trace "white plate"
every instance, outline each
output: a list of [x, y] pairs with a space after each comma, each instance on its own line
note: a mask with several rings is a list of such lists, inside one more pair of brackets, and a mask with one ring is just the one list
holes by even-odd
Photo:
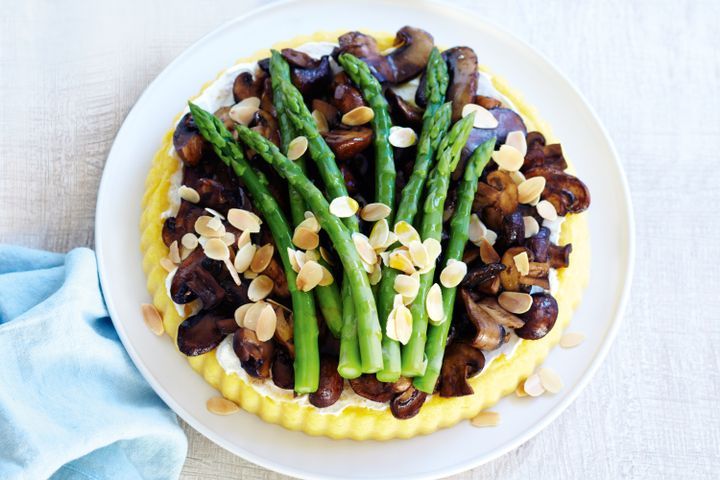
[[[446, 5], [420, 2], [330, 2], [312, 1], [274, 4], [227, 23], [194, 44], [166, 68], [145, 91], [123, 123], [107, 160], [100, 188], [97, 207], [96, 244], [101, 279], [107, 305], [123, 343], [140, 371], [166, 403], [193, 427], [224, 448], [255, 463], [289, 475], [312, 478], [425, 478], [449, 475], [482, 464], [522, 444], [546, 426], [572, 402], [604, 359], [617, 329], [630, 284], [634, 249], [633, 222], [627, 185], [612, 144], [593, 111], [578, 92], [546, 59], [515, 37], [465, 11], [457, 11]], [[544, 396], [530, 403], [508, 396], [494, 408], [502, 413], [502, 426], [489, 429], [472, 428], [468, 421], [425, 437], [381, 443], [331, 440], [288, 431], [245, 412], [227, 418], [207, 413], [204, 401], [217, 393], [196, 374], [166, 336], [160, 339], [148, 331], [141, 319], [139, 303], [150, 301], [142, 271], [138, 229], [145, 178], [160, 140], [175, 116], [203, 84], [239, 58], [293, 36], [324, 30], [368, 28], [393, 32], [407, 23], [430, 31], [441, 46], [465, 44], [473, 46], [482, 62], [519, 89], [549, 122], [592, 193], [593, 203], [589, 212], [593, 260], [590, 285], [570, 327], [589, 336], [581, 348], [569, 350], [554, 349], [546, 363], [560, 373], [567, 386], [561, 394]]]

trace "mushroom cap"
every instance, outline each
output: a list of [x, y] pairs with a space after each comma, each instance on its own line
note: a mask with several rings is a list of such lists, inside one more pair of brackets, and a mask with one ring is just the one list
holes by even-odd
[[520, 316], [525, 322], [523, 327], [515, 329], [516, 334], [523, 339], [536, 340], [545, 336], [553, 327], [556, 321], [558, 314], [558, 304], [554, 297], [549, 294], [543, 293], [533, 295], [533, 301], [530, 310]]
[[333, 106], [339, 110], [342, 115], [358, 107], [366, 105], [360, 91], [353, 85], [346, 73], [340, 72], [334, 76], [331, 88], [332, 92], [330, 99]]
[[447, 91], [446, 98], [452, 102], [452, 121], [455, 122], [462, 117], [462, 110], [465, 105], [473, 102], [476, 94], [479, 74], [477, 56], [472, 48], [465, 46], [459, 46], [443, 51], [442, 56], [448, 66], [449, 79], [450, 81]]
[[391, 412], [394, 417], [402, 420], [412, 418], [419, 412], [427, 397], [427, 394], [418, 390], [411, 385], [408, 389], [394, 397], [391, 402], [390, 407]]
[[202, 250], [198, 248], [189, 255], [180, 265], [173, 276], [170, 287], [171, 299], [178, 304], [185, 304], [197, 298], [202, 300], [204, 309], [209, 310], [220, 304], [225, 296], [225, 292], [213, 273], [206, 268], [212, 265], [212, 261], [207, 258]]
[[392, 119], [394, 125], [409, 127], [417, 130], [421, 129], [423, 117], [423, 110], [409, 103], [391, 89], [386, 89], [385, 96], [388, 102]]
[[178, 155], [186, 165], [195, 166], [199, 164], [205, 152], [208, 150], [207, 143], [199, 132], [190, 112], [182, 117], [182, 118], [176, 127], [173, 136], [173, 145]]
[[215, 313], [208, 311], [203, 311], [195, 315], [191, 316], [186, 319], [179, 325], [177, 333], [177, 345], [179, 350], [187, 356], [196, 356], [207, 352], [215, 348], [223, 339], [225, 335], [218, 329], [217, 322], [223, 318]]
[[236, 103], [251, 97], [261, 97], [264, 86], [264, 81], [268, 74], [264, 70], [259, 69], [254, 76], [252, 72], [241, 72], [235, 79], [233, 85], [233, 96]]
[[359, 395], [370, 400], [383, 403], [389, 402], [396, 394], [393, 383], [388, 383], [379, 381], [374, 374], [364, 374], [357, 378], [349, 380], [350, 385], [354, 392]]
[[275, 355], [272, 364], [271, 370], [273, 383], [278, 387], [284, 389], [294, 389], [294, 370], [292, 358], [289, 356], [285, 350], [281, 348], [277, 348], [275, 351]]
[[500, 263], [493, 263], [491, 264], [476, 264], [467, 273], [463, 282], [463, 288], [472, 289], [480, 284], [499, 276], [502, 271], [507, 267]]
[[320, 59], [316, 59], [305, 53], [287, 48], [281, 51], [282, 56], [287, 60], [290, 66], [292, 83], [306, 96], [312, 97], [325, 91], [331, 82], [333, 77], [328, 55], [324, 55]]
[[271, 341], [263, 342], [258, 339], [254, 331], [246, 328], [239, 328], [234, 335], [233, 342], [233, 349], [239, 359], [244, 370], [251, 376], [258, 378], [269, 378], [271, 365], [274, 354], [274, 346]]
[[474, 328], [475, 332], [471, 340], [472, 346], [478, 349], [489, 351], [497, 349], [505, 342], [506, 336], [505, 328], [499, 323], [483, 308], [479, 304], [469, 290], [463, 288], [459, 292], [465, 308], [467, 318]]
[[576, 177], [561, 171], [548, 167], [535, 167], [524, 172], [526, 178], [531, 178], [541, 176], [546, 179], [546, 185], [542, 194], [542, 198], [552, 203], [556, 210], [558, 215], [563, 216], [569, 213], [579, 213], [586, 210], [589, 207], [591, 199], [589, 190], [585, 184]]
[[498, 232], [498, 238], [496, 242], [495, 247], [498, 252], [502, 252], [509, 248], [523, 245], [525, 241], [525, 228], [523, 216], [518, 210], [512, 213], [503, 217]]
[[[488, 174], [485, 182], [479, 182], [473, 203], [473, 210], [482, 210], [483, 219], [487, 225], [496, 230], [500, 229], [504, 217], [514, 213], [518, 207], [518, 190], [517, 186], [508, 173], [500, 170], [495, 170]], [[522, 217], [520, 222], [522, 225]]]
[[337, 371], [338, 363], [336, 358], [328, 356], [322, 356], [320, 362], [320, 372], [318, 389], [309, 395], [309, 402], [317, 408], [325, 408], [334, 404], [339, 398], [342, 392], [344, 385], [343, 379]]
[[354, 127], [349, 129], [336, 129], [328, 131], [322, 135], [328, 145], [335, 154], [337, 159], [342, 160], [347, 160], [351, 159], [365, 150], [372, 144], [373, 133], [372, 129], [365, 127]]
[[165, 220], [162, 231], [163, 240], [166, 246], [170, 246], [174, 240], [180, 243], [182, 237], [187, 233], [194, 232], [194, 226], [197, 218], [207, 213], [202, 207], [185, 200], [181, 200], [179, 208], [175, 217], [169, 217]]
[[470, 345], [463, 343], [455, 343], [446, 348], [440, 376], [439, 385], [439, 393], [441, 397], [456, 397], [474, 394], [472, 387], [467, 383], [467, 379], [478, 373], [484, 368], [485, 358], [482, 352]]

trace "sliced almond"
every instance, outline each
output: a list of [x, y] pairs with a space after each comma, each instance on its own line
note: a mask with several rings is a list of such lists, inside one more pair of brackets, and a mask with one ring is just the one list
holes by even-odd
[[330, 213], [339, 218], [347, 218], [353, 216], [358, 211], [359, 205], [357, 201], [348, 196], [335, 197], [330, 203], [329, 208]]
[[486, 264], [499, 263], [501, 259], [497, 252], [487, 239], [488, 238], [483, 238], [480, 243], [479, 251], [481, 260]]
[[334, 281], [333, 275], [332, 274], [328, 269], [321, 265], [322, 271], [322, 277], [318, 284], [319, 286], [324, 287], [332, 285]]
[[369, 238], [369, 242], [372, 247], [377, 251], [384, 251], [385, 248], [387, 248], [387, 242], [389, 235], [389, 226], [387, 220], [383, 218], [376, 222], [371, 231]]
[[510, 176], [515, 185], [518, 185], [525, 181], [526, 179], [523, 173], [519, 171], [512, 171], [514, 172], [509, 172], [509, 176]]
[[228, 211], [228, 222], [237, 229], [254, 233], [260, 232], [260, 227], [263, 221], [255, 214], [247, 210], [237, 208], [233, 208]]
[[254, 115], [259, 109], [259, 107], [251, 104], [246, 104], [238, 103], [229, 110], [228, 114], [231, 119], [237, 123], [247, 126], [251, 122]]
[[249, 269], [244, 272], [243, 273], [244, 278], [252, 280], [252, 279], [256, 278], [259, 274], [251, 271]]
[[505, 145], [512, 146], [520, 152], [523, 157], [527, 154], [527, 145], [526, 138], [525, 134], [521, 131], [513, 131], [508, 133], [505, 141]]
[[263, 311], [265, 307], [270, 305], [268, 303], [263, 301], [258, 301], [260, 302], [252, 303], [250, 308], [246, 311], [243, 320], [243, 327], [255, 331], [256, 329], [259, 318]]
[[223, 237], [226, 231], [224, 226], [218, 217], [213, 217], [204, 215], [197, 218], [194, 225], [195, 231], [202, 236], [210, 238], [216, 238]]
[[177, 239], [170, 244], [169, 248], [169, 252], [168, 256], [173, 263], [178, 264], [181, 262], [181, 258], [178, 244]]
[[393, 298], [393, 308], [397, 308], [399, 306], [404, 305], [402, 295], [398, 294], [395, 294]]
[[480, 219], [477, 214], [472, 213], [470, 217], [468, 228], [468, 238], [474, 245], [479, 245], [482, 239], [486, 236], [487, 232], [487, 228]]
[[183, 185], [179, 187], [178, 192], [180, 198], [194, 204], [198, 203], [200, 200], [200, 195], [196, 190], [190, 187]]
[[411, 259], [416, 266], [422, 268], [426, 267], [430, 262], [428, 253], [424, 245], [418, 240], [409, 242], [408, 249]]
[[305, 255], [306, 261], [310, 260], [314, 261], [319, 262], [320, 258], [320, 255], [319, 255], [317, 250], [313, 249], [305, 251]]
[[214, 260], [225, 260], [229, 258], [229, 250], [227, 246], [222, 239], [218, 238], [211, 238], [205, 243], [204, 248], [204, 252], [207, 257]]
[[415, 268], [409, 255], [406, 251], [398, 250], [392, 251], [389, 256], [388, 266], [394, 269], [399, 270], [407, 274], [411, 274], [415, 272]]
[[263, 342], [271, 340], [275, 333], [277, 322], [277, 315], [272, 305], [266, 304], [262, 310], [258, 318], [255, 330], [258, 340]]
[[418, 278], [408, 275], [404, 274], [400, 274], [396, 276], [394, 283], [394, 291], [406, 297], [415, 297], [417, 296], [420, 284]]
[[222, 397], [217, 396], [211, 398], [207, 401], [206, 406], [207, 410], [212, 413], [218, 415], [230, 415], [236, 413], [240, 410], [239, 406], [233, 402]]
[[425, 304], [430, 322], [435, 325], [442, 323], [445, 317], [444, 313], [442, 291], [439, 284], [434, 283], [430, 288], [427, 294]]
[[367, 274], [371, 274], [375, 269], [377, 263], [372, 264], [365, 261], [361, 258], [361, 262], [363, 266], [363, 268]]
[[327, 120], [323, 113], [318, 110], [312, 110], [312, 116], [314, 121], [317, 128], [320, 133], [325, 133], [329, 131], [329, 128]]
[[490, 229], [487, 229], [487, 231], [484, 238], [488, 241], [491, 246], [492, 246], [496, 243], [497, 239], [497, 233]]
[[329, 265], [334, 265], [334, 261], [329, 251], [322, 246], [319, 247], [319, 252], [322, 259]]
[[211, 214], [211, 216], [216, 217], [219, 222], [221, 222], [226, 218], [221, 213], [216, 210], [209, 207], [205, 207], [204, 210], [207, 212]]
[[237, 239], [237, 245], [238, 249], [242, 248], [245, 245], [251, 243], [251, 232], [247, 231], [243, 231]]
[[231, 232], [227, 232], [223, 235], [222, 239], [226, 244], [226, 245], [230, 246], [234, 244], [235, 242], [235, 235]]
[[412, 333], [413, 319], [411, 311], [404, 305], [402, 305], [395, 308], [395, 326], [396, 340], [400, 342], [401, 344], [406, 345], [408, 342]]
[[380, 281], [382, 277], [382, 268], [380, 264], [376, 264], [374, 267], [373, 271], [369, 274], [369, 281], [370, 285], [377, 285]]
[[360, 217], [364, 220], [370, 222], [375, 222], [386, 218], [391, 212], [391, 208], [387, 205], [383, 203], [369, 203], [362, 208], [360, 212]]
[[498, 121], [490, 111], [479, 105], [475, 104], [466, 104], [462, 110], [462, 116], [463, 118], [473, 113], [475, 114], [473, 125], [475, 128], [486, 129], [492, 129], [498, 127]]
[[250, 243], [247, 243], [240, 247], [235, 255], [234, 266], [237, 272], [243, 273], [249, 268], [257, 250], [256, 246]]
[[405, 221], [402, 221], [395, 224], [394, 228], [394, 232], [397, 236], [401, 244], [407, 247], [413, 241], [420, 241], [420, 236], [416, 230], [412, 225]]
[[520, 382], [516, 388], [515, 392], [516, 396], [521, 397], [527, 397], [528, 395], [526, 391], [525, 393], [524, 386], [524, 382]]
[[521, 275], [525, 276], [529, 274], [530, 267], [529, 262], [529, 258], [527, 252], [523, 251], [512, 258], [516, 267]]
[[299, 271], [301, 267], [297, 259], [296, 252], [295, 250], [289, 247], [287, 249], [287, 253], [289, 261], [291, 265], [291, 267], [296, 273], [299, 272]]
[[143, 317], [144, 322], [151, 332], [159, 336], [164, 333], [164, 327], [162, 317], [159, 311], [154, 305], [146, 303], [141, 304], [141, 309]]
[[355, 247], [359, 254], [361, 259], [365, 262], [370, 265], [374, 265], [377, 261], [377, 254], [372, 246], [369, 241], [368, 237], [360, 233], [352, 233], [352, 239]]
[[447, 288], [453, 288], [460, 284], [464, 278], [467, 272], [467, 266], [464, 262], [450, 259], [445, 267], [440, 274], [440, 281], [443, 286]]
[[570, 332], [563, 335], [559, 341], [559, 345], [563, 348], [572, 348], [577, 346], [581, 344], [586, 338], [584, 334], [577, 332]]
[[228, 270], [234, 282], [237, 286], [241, 286], [241, 281], [239, 276], [238, 273], [234, 267], [234, 266], [229, 257], [223, 260], [224, 264]]
[[563, 389], [564, 385], [561, 379], [556, 372], [546, 367], [544, 367], [539, 369], [538, 374], [540, 378], [543, 388], [547, 391], [554, 394], [558, 392]]
[[259, 108], [261, 103], [261, 99], [259, 97], [253, 96], [252, 97], [248, 97], [236, 104], [240, 106]]
[[532, 296], [526, 293], [516, 292], [502, 292], [498, 298], [498, 302], [502, 308], [511, 313], [516, 314], [522, 314], [527, 312], [531, 308], [533, 301]]
[[505, 144], [500, 147], [500, 149], [492, 153], [492, 158], [499, 167], [501, 169], [507, 171], [518, 171], [523, 166], [524, 160], [524, 155], [519, 150], [512, 146]]
[[293, 234], [292, 242], [298, 247], [302, 249], [308, 250], [312, 250], [318, 247], [320, 239], [318, 233], [304, 227], [298, 226], [295, 230]]
[[198, 237], [194, 234], [189, 232], [182, 236], [181, 241], [182, 246], [190, 250], [194, 250], [198, 245]]
[[535, 235], [539, 232], [540, 227], [537, 221], [534, 217], [530, 216], [523, 217], [524, 226], [525, 238], [529, 238]]
[[242, 328], [245, 326], [244, 322], [246, 315], [249, 310], [254, 304], [252, 303], [245, 303], [236, 309], [234, 313], [234, 318], [238, 326]]
[[542, 382], [538, 374], [532, 374], [527, 378], [523, 384], [523, 389], [529, 396], [533, 397], [537, 397], [541, 395], [545, 392], [545, 388], [543, 387]]
[[321, 265], [314, 261], [307, 261], [300, 270], [296, 278], [296, 284], [297, 288], [305, 292], [310, 291], [322, 281], [323, 275], [323, 269]]
[[492, 411], [483, 411], [471, 419], [471, 424], [475, 427], [492, 427], [496, 426], [500, 424], [500, 413]]
[[177, 265], [168, 257], [162, 257], [159, 263], [167, 272], [171, 272], [177, 268]]
[[423, 241], [423, 245], [428, 255], [428, 260], [430, 265], [433, 266], [440, 255], [442, 250], [441, 244], [437, 239], [433, 238], [428, 238]]
[[341, 121], [344, 124], [350, 126], [356, 126], [363, 125], [373, 120], [374, 116], [374, 111], [370, 107], [364, 106], [360, 106], [351, 110], [343, 115]]
[[304, 136], [299, 136], [290, 141], [288, 145], [287, 158], [294, 161], [300, 158], [307, 151], [308, 145], [308, 139]]
[[556, 210], [553, 204], [547, 200], [541, 200], [536, 206], [536, 210], [541, 217], [546, 220], [553, 221], [557, 219], [558, 215]]
[[404, 127], [391, 127], [390, 132], [388, 138], [389, 143], [393, 146], [399, 148], [407, 148], [413, 145], [417, 142], [417, 135], [412, 128]]
[[264, 271], [270, 263], [274, 254], [274, 247], [271, 243], [267, 243], [258, 249], [256, 251], [250, 265], [250, 270], [256, 273], [260, 273]]
[[546, 186], [546, 180], [543, 176], [538, 176], [526, 180], [518, 185], [518, 200], [520, 203], [529, 204], [540, 197]]
[[297, 228], [305, 228], [315, 233], [317, 233], [322, 229], [316, 217], [312, 213], [308, 216], [301, 222], [297, 226]]
[[252, 280], [248, 288], [247, 293], [248, 297], [251, 301], [256, 302], [265, 298], [271, 293], [274, 287], [274, 283], [272, 279], [265, 275], [260, 275]]

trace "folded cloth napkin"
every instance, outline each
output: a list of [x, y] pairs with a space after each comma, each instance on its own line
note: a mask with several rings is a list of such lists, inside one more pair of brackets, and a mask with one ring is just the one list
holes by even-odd
[[105, 479], [165, 479], [178, 477], [186, 454], [187, 442], [175, 416], [156, 395], [134, 367], [119, 340], [107, 313], [99, 286], [95, 256], [90, 249], [76, 249], [65, 255], [9, 246], [0, 245], [0, 479], [78, 478]]

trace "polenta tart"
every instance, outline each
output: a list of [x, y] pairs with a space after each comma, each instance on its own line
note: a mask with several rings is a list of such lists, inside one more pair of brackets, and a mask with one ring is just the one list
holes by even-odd
[[589, 271], [589, 239], [584, 213], [591, 201], [587, 186], [575, 176], [556, 138], [523, 98], [481, 64], [472, 47], [438, 48], [430, 32], [407, 26], [395, 34], [323, 33], [295, 39], [236, 63], [203, 87], [164, 137], [148, 175], [142, 220], [144, 265], [154, 305], [145, 305], [146, 319], [157, 334], [168, 333], [191, 366], [222, 394], [208, 401], [209, 410], [221, 414], [244, 409], [287, 428], [330, 437], [380, 440], [426, 434], [472, 417], [479, 426], [496, 420], [479, 414], [513, 391], [534, 396], [560, 388], [559, 380], [547, 370], [533, 373], [560, 339], [582, 295]]

